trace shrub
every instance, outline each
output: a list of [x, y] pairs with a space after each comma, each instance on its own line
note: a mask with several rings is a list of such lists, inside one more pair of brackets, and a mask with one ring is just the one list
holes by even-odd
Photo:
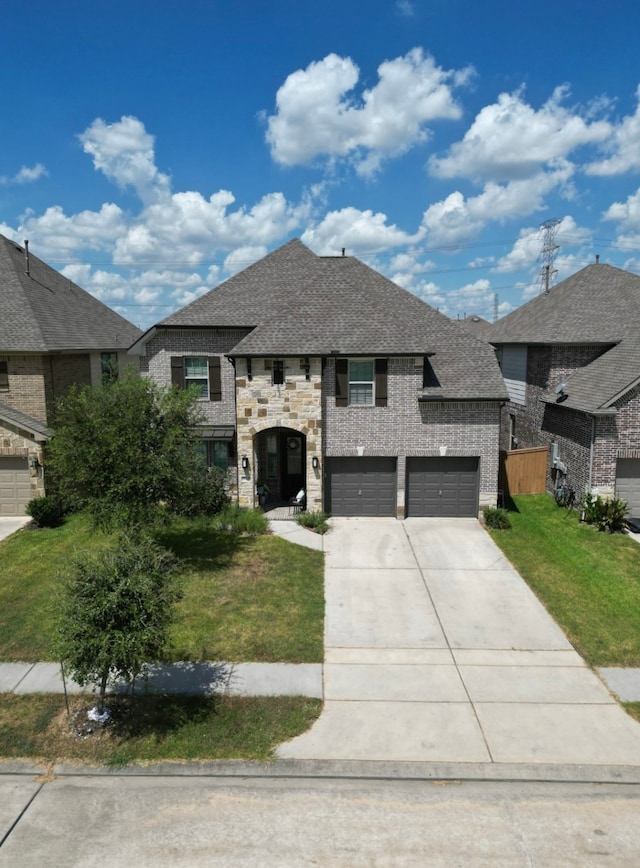
[[40, 527], [56, 527], [62, 522], [63, 510], [60, 501], [56, 498], [49, 496], [35, 497], [26, 504], [26, 511], [36, 523]]
[[328, 530], [328, 518], [327, 514], [321, 511], [313, 511], [309, 512], [301, 512], [296, 515], [296, 521], [302, 526], [310, 529], [319, 534], [325, 534]]
[[485, 523], [487, 527], [498, 530], [510, 529], [511, 525], [507, 510], [503, 508], [487, 507], [483, 512]]
[[229, 502], [224, 484], [225, 480], [225, 473], [217, 467], [212, 467], [205, 473], [195, 473], [191, 479], [179, 488], [179, 492], [171, 499], [170, 506], [172, 512], [177, 515], [192, 517], [197, 516], [213, 516], [219, 514]]
[[268, 519], [262, 510], [258, 509], [248, 509], [242, 508], [234, 504], [227, 504], [218, 515], [214, 525], [217, 530], [225, 530], [237, 534], [259, 535], [267, 533], [268, 528]]
[[603, 498], [599, 495], [585, 494], [580, 501], [581, 513], [581, 518], [584, 522], [594, 525], [600, 531], [605, 531], [611, 533], [623, 532], [625, 528], [625, 515], [627, 511], [627, 503], [619, 498], [609, 499]]

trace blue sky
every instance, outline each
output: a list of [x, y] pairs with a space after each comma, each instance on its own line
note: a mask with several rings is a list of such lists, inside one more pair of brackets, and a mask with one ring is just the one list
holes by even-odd
[[1, 31], [0, 234], [29, 243], [32, 251], [142, 327], [150, 325], [294, 236], [322, 255], [339, 255], [343, 247], [452, 317], [477, 314], [492, 320], [496, 293], [501, 316], [540, 291], [542, 222], [557, 219], [556, 283], [596, 258], [640, 273], [640, 112], [638, 107], [640, 3], [623, 0], [604, 8], [590, 0], [524, 2], [452, 0], [322, 0], [233, 0], [102, 0], [33, 0], [27, 7], [5, 6]]

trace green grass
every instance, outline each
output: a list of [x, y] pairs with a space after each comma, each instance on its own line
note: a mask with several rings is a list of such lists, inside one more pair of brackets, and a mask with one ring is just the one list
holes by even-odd
[[[322, 553], [299, 547], [271, 535], [251, 537], [214, 529], [214, 519], [180, 519], [157, 535], [159, 542], [175, 551], [184, 561], [182, 580], [185, 598], [180, 602], [166, 655], [167, 659], [254, 661], [321, 662], [323, 658], [323, 625], [324, 609]], [[72, 554], [80, 550], [97, 548], [109, 538], [93, 529], [87, 516], [77, 514], [68, 517], [59, 529], [23, 530], [0, 544], [0, 660], [32, 662], [51, 659], [51, 639], [55, 622], [56, 598]]]
[[86, 697], [73, 697], [71, 701], [71, 718], [67, 716], [63, 696], [42, 694], [21, 696], [0, 694], [0, 756], [7, 758], [31, 758], [50, 763], [66, 759], [101, 765], [119, 766], [136, 761], [145, 762], [228, 759], [272, 759], [276, 745], [301, 733], [313, 723], [321, 709], [321, 701], [299, 697], [208, 698], [188, 697], [141, 697], [136, 699], [111, 697], [108, 704], [113, 713], [112, 721], [104, 728], [94, 725], [92, 733], [87, 731], [86, 711], [93, 703]]
[[509, 512], [512, 530], [490, 531], [492, 537], [563, 629], [580, 654], [593, 666], [640, 666], [640, 545], [625, 535], [603, 533], [579, 521], [578, 513], [558, 507], [549, 495], [514, 497], [515, 510]]

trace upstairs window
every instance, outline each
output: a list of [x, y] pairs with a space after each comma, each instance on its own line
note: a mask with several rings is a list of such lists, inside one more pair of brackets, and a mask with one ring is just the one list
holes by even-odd
[[184, 360], [184, 381], [185, 389], [194, 386], [197, 388], [199, 398], [208, 398], [209, 393], [208, 360], [206, 357], [186, 357]]
[[375, 386], [374, 369], [374, 364], [373, 360], [349, 360], [349, 405], [363, 405], [370, 406], [374, 405]]
[[387, 407], [387, 371], [388, 365], [387, 358], [381, 359], [336, 359], [336, 406], [366, 406]]
[[171, 358], [171, 383], [181, 389], [186, 389], [193, 385], [197, 390], [199, 400], [222, 401], [221, 378], [221, 366], [220, 357], [188, 357], [176, 356]]
[[9, 391], [8, 366], [8, 361], [0, 361], [0, 391]]

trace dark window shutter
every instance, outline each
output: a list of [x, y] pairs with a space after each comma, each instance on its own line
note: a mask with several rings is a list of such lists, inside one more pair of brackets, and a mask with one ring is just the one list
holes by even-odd
[[375, 406], [382, 407], [387, 407], [387, 379], [388, 361], [385, 357], [384, 359], [375, 359]]
[[348, 359], [336, 359], [335, 366], [335, 374], [336, 406], [345, 407], [348, 405]]
[[171, 357], [171, 383], [181, 389], [185, 389], [184, 374], [184, 366], [182, 357]]
[[209, 360], [209, 397], [211, 401], [222, 401], [221, 375], [221, 363], [219, 357], [211, 357]]

